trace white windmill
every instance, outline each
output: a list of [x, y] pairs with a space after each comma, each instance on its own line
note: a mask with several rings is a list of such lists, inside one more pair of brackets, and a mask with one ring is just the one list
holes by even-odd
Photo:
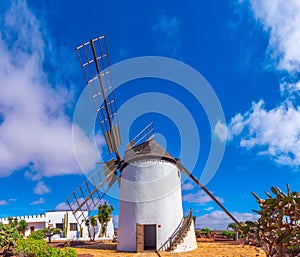
[[134, 138], [127, 146], [122, 159], [118, 149], [121, 144], [112, 79], [110, 71], [106, 36], [102, 36], [81, 45], [76, 49], [86, 82], [99, 119], [101, 129], [105, 138], [109, 152], [115, 156], [105, 164], [102, 169], [97, 171], [71, 194], [67, 201], [78, 223], [81, 224], [86, 218], [86, 210], [94, 210], [108, 191], [117, 180], [120, 190], [119, 222], [118, 231], [118, 244], [117, 249], [121, 251], [135, 251], [140, 252], [145, 249], [183, 251], [193, 250], [197, 247], [191, 209], [187, 217], [184, 217], [182, 206], [181, 177], [181, 171], [185, 174], [212, 198], [220, 207], [235, 223], [240, 224], [207, 189], [184, 167], [179, 159], [175, 158], [154, 140], [154, 131], [152, 122]]

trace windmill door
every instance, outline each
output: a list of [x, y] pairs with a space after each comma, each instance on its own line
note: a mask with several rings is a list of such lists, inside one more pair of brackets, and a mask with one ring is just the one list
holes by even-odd
[[142, 224], [136, 224], [136, 252], [143, 252], [144, 250], [144, 225]]

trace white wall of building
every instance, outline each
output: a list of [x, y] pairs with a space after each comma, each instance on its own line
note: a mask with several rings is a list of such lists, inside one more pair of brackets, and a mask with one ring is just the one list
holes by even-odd
[[[25, 236], [29, 236], [32, 232], [46, 227], [50, 227], [57, 228], [61, 223], [64, 229], [64, 225], [66, 214], [67, 214], [68, 223], [67, 238], [68, 239], [76, 240], [77, 239], [89, 240], [88, 233], [88, 228], [82, 223], [82, 238], [80, 238], [80, 227], [71, 211], [49, 211], [44, 214], [35, 215], [17, 216], [18, 221], [25, 220], [28, 225], [28, 229], [25, 232]], [[112, 217], [108, 224], [107, 229], [106, 238], [114, 238], [114, 228], [113, 224]], [[99, 239], [100, 229], [99, 224], [96, 228], [96, 238], [94, 239]], [[8, 218], [0, 218], [0, 222], [4, 224], [8, 224]], [[59, 239], [63, 237], [63, 231], [60, 235], [56, 235], [51, 238], [53, 239]], [[85, 216], [88, 216], [88, 212], [86, 210]]]
[[[111, 218], [107, 225], [107, 229], [104, 238], [114, 238], [114, 230], [113, 219]], [[100, 237], [101, 226], [98, 220], [97, 222], [97, 227], [96, 225], [94, 229], [94, 227], [90, 226], [90, 231], [92, 237], [95, 229], [95, 240], [100, 239], [99, 235]], [[85, 238], [89, 238], [88, 235], [88, 231], [85, 225], [83, 224], [84, 229], [83, 232], [83, 237]]]
[[[25, 220], [28, 226], [28, 228], [25, 232], [25, 236], [29, 236], [31, 232], [31, 227], [34, 231], [44, 228], [46, 225], [46, 215], [44, 214], [37, 214], [39, 215], [34, 215], [16, 216], [12, 218], [18, 218], [18, 221], [23, 220]], [[0, 218], [0, 222], [4, 224], [8, 224], [9, 222], [7, 217], [5, 218]]]
[[[74, 216], [71, 211], [54, 211], [52, 212], [46, 212], [46, 218], [47, 226], [49, 226], [55, 228], [59, 227], [59, 224], [63, 224], [62, 225], [64, 229], [65, 217], [67, 217], [68, 224], [67, 229], [67, 238], [70, 239], [75, 239], [80, 237], [80, 226], [78, 225], [76, 220]], [[57, 239], [63, 237], [63, 232], [61, 235], [57, 235], [53, 236], [53, 239]], [[85, 215], [89, 214], [86, 210]]]

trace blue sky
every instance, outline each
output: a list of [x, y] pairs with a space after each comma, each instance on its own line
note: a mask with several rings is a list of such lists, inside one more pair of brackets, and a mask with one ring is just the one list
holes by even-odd
[[[284, 187], [288, 182], [292, 189], [299, 191], [300, 139], [300, 111], [299, 107], [300, 85], [299, 75], [300, 57], [300, 3], [296, 0], [290, 1], [288, 5], [283, 0], [205, 1], [153, 1], [149, 2], [139, 1], [86, 1], [78, 5], [68, 1], [1, 1], [0, 6], [0, 135], [0, 216], [33, 214], [64, 207], [65, 198], [85, 179], [78, 166], [74, 153], [72, 141], [72, 119], [77, 100], [85, 85], [74, 48], [92, 38], [105, 34], [108, 40], [111, 64], [115, 64], [126, 59], [143, 56], [162, 56], [182, 61], [202, 74], [214, 90], [222, 106], [227, 124], [218, 123], [218, 127], [210, 128], [205, 111], [193, 96], [182, 91], [178, 85], [158, 79], [144, 79], [133, 81], [117, 89], [116, 96], [119, 107], [142, 93], [157, 92], [172, 96], [182, 104], [194, 118], [201, 142], [200, 154], [192, 173], [199, 177], [208, 157], [212, 136], [226, 142], [224, 157], [215, 175], [207, 186], [239, 220], [255, 219], [252, 209], [256, 209], [257, 205], [251, 191], [261, 195], [272, 186]], [[191, 207], [198, 217], [197, 221], [198, 227], [224, 228], [230, 221], [206, 195], [187, 181], [183, 184], [183, 204], [185, 212]], [[178, 135], [185, 137], [186, 132], [180, 131], [175, 121], [159, 112], [143, 114], [134, 121], [128, 134], [132, 136], [151, 120], [155, 121], [155, 131], [161, 134], [169, 152], [176, 156], [180, 151]], [[114, 216], [118, 216], [118, 200], [109, 197], [105, 199], [115, 206]], [[82, 148], [89, 152], [89, 142], [81, 140]], [[194, 155], [194, 149], [192, 145], [187, 155]], [[94, 163], [96, 157], [90, 156], [88, 161]], [[107, 158], [103, 149], [103, 159]], [[224, 130], [228, 135], [224, 139]]]

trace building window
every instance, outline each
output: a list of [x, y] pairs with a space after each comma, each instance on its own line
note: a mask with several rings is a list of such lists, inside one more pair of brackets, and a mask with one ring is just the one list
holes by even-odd
[[63, 223], [56, 223], [55, 227], [56, 225], [56, 228], [63, 230]]
[[77, 231], [77, 223], [70, 223], [70, 231]]

